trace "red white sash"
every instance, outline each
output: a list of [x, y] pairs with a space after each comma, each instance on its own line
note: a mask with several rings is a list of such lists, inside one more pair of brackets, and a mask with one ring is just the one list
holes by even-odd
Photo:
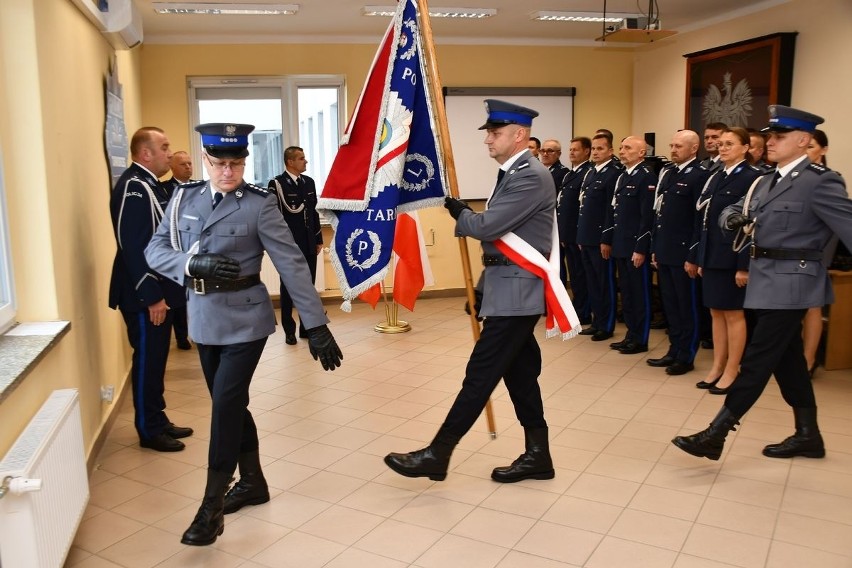
[[554, 211], [552, 244], [549, 261], [542, 254], [513, 232], [509, 232], [495, 241], [495, 245], [502, 254], [521, 267], [544, 280], [545, 288], [546, 320], [546, 339], [561, 334], [563, 341], [579, 334], [582, 328], [578, 317], [566, 290], [560, 279], [558, 239], [558, 228], [556, 222], [556, 214]]

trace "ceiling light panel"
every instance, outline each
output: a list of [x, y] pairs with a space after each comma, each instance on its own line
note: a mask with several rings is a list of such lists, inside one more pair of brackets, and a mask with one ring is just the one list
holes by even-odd
[[538, 11], [530, 14], [530, 18], [534, 20], [549, 21], [578, 22], [595, 22], [599, 23], [603, 22], [612, 23], [616, 23], [621, 22], [627, 18], [636, 18], [637, 14], [626, 14], [622, 13], [614, 14], [607, 14], [605, 18], [602, 13], [590, 12], [573, 12], [551, 11]]
[[206, 3], [187, 3], [153, 2], [155, 12], [162, 14], [201, 15], [289, 15], [296, 14], [299, 9], [299, 4], [256, 4], [232, 3], [228, 4]]
[[[439, 18], [451, 18], [478, 19], [491, 17], [497, 14], [497, 10], [490, 8], [462, 8], [437, 7], [428, 9], [430, 17]], [[392, 6], [364, 6], [361, 13], [366, 16], [382, 16], [389, 17], [395, 15], [397, 9]]]

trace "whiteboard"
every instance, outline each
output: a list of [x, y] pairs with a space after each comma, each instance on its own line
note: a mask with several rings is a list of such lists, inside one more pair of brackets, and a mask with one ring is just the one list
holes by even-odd
[[444, 91], [447, 120], [458, 183], [459, 194], [462, 199], [488, 199], [495, 184], [499, 164], [489, 156], [484, 141], [486, 132], [478, 129], [487, 119], [483, 101], [490, 98], [504, 100], [530, 108], [541, 113], [533, 121], [531, 135], [541, 140], [554, 139], [559, 140], [563, 148], [563, 164], [567, 157], [567, 148], [573, 135], [573, 99], [576, 91], [573, 87], [557, 88], [498, 88], [476, 87], [445, 87]]

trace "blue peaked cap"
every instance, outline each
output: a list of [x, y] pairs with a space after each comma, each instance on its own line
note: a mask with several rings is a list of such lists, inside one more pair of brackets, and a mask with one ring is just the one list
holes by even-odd
[[771, 105], [768, 107], [769, 115], [769, 125], [762, 130], [762, 132], [773, 131], [786, 131], [799, 130], [807, 132], [813, 132], [819, 124], [825, 122], [822, 117], [797, 109], [782, 105]]
[[532, 120], [540, 114], [537, 111], [518, 105], [509, 102], [493, 99], [487, 99], [484, 101], [486, 111], [488, 115], [486, 123], [478, 129], [480, 130], [504, 126], [510, 124], [515, 124], [528, 127], [532, 125]]
[[218, 158], [240, 158], [248, 156], [248, 135], [256, 128], [252, 125], [246, 124], [216, 123], [205, 123], [195, 127], [195, 130], [201, 134], [201, 143], [207, 153]]

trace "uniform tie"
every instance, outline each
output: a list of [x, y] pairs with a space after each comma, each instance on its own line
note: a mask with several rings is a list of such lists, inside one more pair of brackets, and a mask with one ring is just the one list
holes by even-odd
[[296, 178], [296, 183], [298, 187], [303, 187], [304, 185], [304, 181], [302, 177], [300, 176]]
[[497, 180], [498, 185], [503, 178], [506, 172], [504, 171], [506, 170], [499, 169], [498, 171]]
[[219, 192], [214, 192], [213, 199], [213, 204], [212, 206], [214, 210], [221, 202], [224, 196], [225, 195]]
[[782, 177], [780, 171], [776, 171], [774, 176], [773, 177], [769, 187], [770, 192], [774, 187], [781, 178]]

